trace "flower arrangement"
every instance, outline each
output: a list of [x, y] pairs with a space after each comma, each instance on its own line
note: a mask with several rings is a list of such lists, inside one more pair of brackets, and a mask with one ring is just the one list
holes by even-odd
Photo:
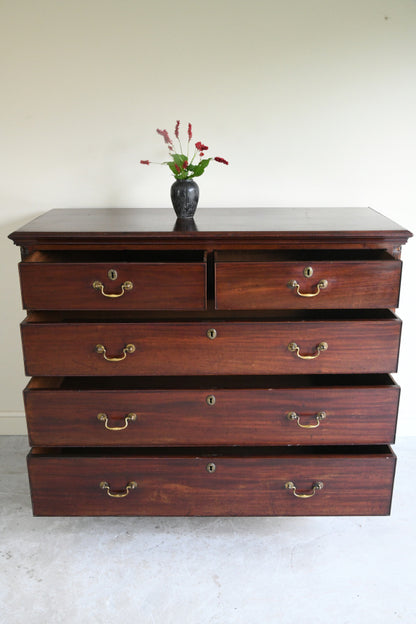
[[174, 133], [180, 150], [176, 150], [167, 130], [157, 129], [157, 133], [162, 136], [168, 148], [171, 160], [165, 161], [161, 163], [154, 163], [148, 160], [141, 160], [140, 163], [146, 165], [154, 164], [167, 165], [171, 171], [176, 180], [189, 180], [202, 175], [207, 167], [211, 160], [227, 165], [228, 161], [221, 157], [214, 157], [204, 158], [206, 151], [210, 148], [200, 141], [197, 141], [194, 145], [194, 151], [190, 158], [189, 154], [192, 137], [192, 124], [188, 123], [187, 135], [188, 137], [186, 155], [184, 152], [179, 135], [180, 121], [177, 120]]

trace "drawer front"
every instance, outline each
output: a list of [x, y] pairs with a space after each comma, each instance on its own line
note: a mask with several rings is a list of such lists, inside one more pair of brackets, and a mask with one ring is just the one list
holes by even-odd
[[208, 387], [204, 388], [115, 390], [95, 389], [72, 390], [64, 389], [26, 389], [25, 404], [31, 446], [105, 446], [110, 447], [133, 446], [306, 445], [342, 444], [377, 444], [394, 443], [399, 395], [399, 387], [393, 383], [379, 386], [356, 386], [307, 388], [293, 386], [289, 388], [244, 388], [244, 381], [241, 388]]
[[[20, 275], [23, 305], [24, 309], [43, 310], [202, 310], [206, 308], [206, 265], [202, 263], [108, 263], [45, 263], [21, 262], [20, 267]], [[109, 278], [109, 270], [118, 276], [113, 280]]]
[[317, 261], [312, 263], [313, 275], [305, 278], [306, 262], [217, 262], [215, 268], [215, 301], [216, 309], [292, 309], [359, 308], [394, 308], [398, 306], [398, 302], [401, 272], [401, 262], [397, 260], [368, 262], [350, 261]]
[[[28, 463], [34, 515], [93, 515], [218, 516], [256, 516], [389, 515], [396, 458], [386, 446], [387, 451], [374, 453], [305, 455], [292, 454], [261, 456], [175, 456], [142, 457], [84, 456], [50, 456], [31, 453]], [[307, 496], [299, 499], [294, 493]]]
[[387, 319], [343, 321], [263, 322], [205, 322], [77, 323], [24, 322], [21, 327], [26, 371], [27, 376], [71, 376], [188, 375], [353, 373], [396, 372], [400, 336], [401, 322], [393, 316]]

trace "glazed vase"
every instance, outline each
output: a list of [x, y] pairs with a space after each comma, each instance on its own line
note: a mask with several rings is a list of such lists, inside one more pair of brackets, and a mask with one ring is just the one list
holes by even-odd
[[171, 200], [178, 219], [192, 219], [197, 208], [199, 197], [199, 188], [196, 182], [192, 179], [185, 179], [183, 180], [176, 180], [171, 187]]

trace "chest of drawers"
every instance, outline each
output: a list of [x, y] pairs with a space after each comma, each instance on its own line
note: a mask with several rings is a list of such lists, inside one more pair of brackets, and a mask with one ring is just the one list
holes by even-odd
[[398, 305], [401, 274], [400, 249], [412, 234], [371, 209], [222, 209], [200, 210], [195, 221], [175, 221], [172, 210], [72, 209], [52, 210], [9, 236], [23, 251], [19, 268], [23, 306], [29, 312], [21, 327], [26, 374], [31, 377], [24, 394], [31, 452], [27, 458], [34, 515], [389, 515], [396, 459], [389, 445], [394, 441], [400, 389], [389, 374], [397, 370], [401, 323], [394, 310]]

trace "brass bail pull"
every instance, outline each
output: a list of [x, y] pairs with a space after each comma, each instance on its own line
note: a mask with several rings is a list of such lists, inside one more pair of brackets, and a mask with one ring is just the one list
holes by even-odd
[[316, 291], [311, 293], [304, 293], [300, 291], [300, 284], [296, 280], [292, 280], [288, 282], [288, 287], [296, 289], [296, 294], [301, 297], [315, 297], [320, 294], [321, 290], [327, 288], [328, 284], [327, 280], [323, 279], [318, 282], [316, 286]]
[[287, 414], [288, 420], [292, 421], [296, 421], [298, 426], [305, 429], [312, 429], [316, 428], [320, 426], [321, 421], [327, 417], [326, 411], [317, 412], [314, 417], [316, 421], [316, 424], [302, 424], [300, 421], [300, 417], [296, 412], [292, 411]]
[[120, 431], [125, 430], [128, 426], [130, 421], [135, 421], [137, 418], [137, 414], [131, 412], [124, 417], [124, 426], [108, 426], [108, 417], [106, 413], [101, 413], [97, 414], [97, 419], [105, 423], [105, 428], [110, 431]]
[[324, 485], [322, 481], [315, 481], [312, 485], [311, 490], [298, 490], [293, 482], [291, 481], [285, 483], [285, 488], [291, 491], [295, 497], [303, 499], [310, 498], [314, 496], [317, 491], [323, 489]]
[[104, 290], [104, 286], [102, 282], [98, 280], [95, 280], [92, 285], [93, 289], [100, 291], [103, 296], [110, 298], [118, 298], [124, 295], [126, 291], [129, 291], [133, 289], [133, 283], [130, 281], [125, 281], [121, 286], [121, 292], [113, 294], [107, 293]]
[[107, 496], [114, 498], [123, 498], [127, 496], [131, 490], [136, 489], [138, 485], [136, 481], [132, 481], [128, 482], [124, 491], [112, 491], [108, 482], [102, 481], [99, 485], [100, 488], [106, 490]]
[[127, 356], [127, 354], [132, 353], [136, 350], [135, 344], [127, 344], [123, 349], [123, 355], [119, 357], [108, 357], [106, 349], [104, 345], [96, 344], [95, 350], [98, 354], [102, 354], [105, 360], [111, 362], [119, 362], [124, 360]]
[[304, 360], [310, 360], [315, 359], [319, 356], [322, 351], [326, 351], [328, 348], [328, 344], [325, 342], [320, 342], [316, 347], [316, 353], [309, 355], [301, 355], [299, 346], [295, 342], [291, 342], [288, 346], [288, 350], [296, 353], [297, 357]]

